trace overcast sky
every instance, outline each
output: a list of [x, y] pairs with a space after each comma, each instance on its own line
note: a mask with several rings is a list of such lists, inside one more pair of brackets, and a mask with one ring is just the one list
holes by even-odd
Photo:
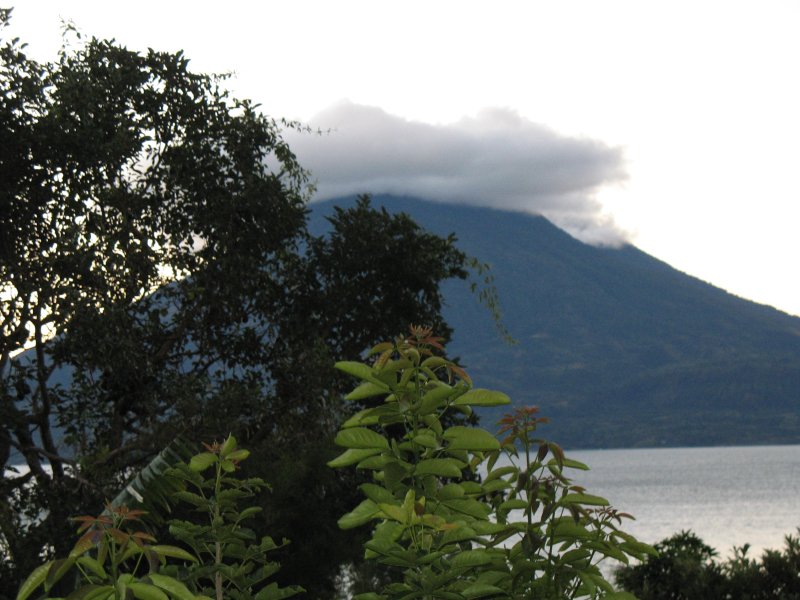
[[320, 196], [359, 191], [417, 194], [443, 201], [473, 203], [542, 213], [578, 237], [595, 244], [627, 240], [672, 265], [737, 294], [800, 315], [800, 287], [797, 264], [800, 253], [800, 91], [797, 74], [800, 57], [800, 3], [793, 0], [673, 2], [611, 1], [557, 2], [377, 1], [191, 2], [115, 2], [30, 0], [16, 3], [11, 33], [30, 43], [31, 55], [52, 59], [60, 43], [60, 17], [71, 19], [86, 34], [115, 38], [132, 48], [184, 49], [197, 71], [236, 71], [231, 87], [237, 95], [257, 100], [273, 116], [300, 119], [330, 131], [329, 135], [292, 139], [299, 156], [315, 172]]

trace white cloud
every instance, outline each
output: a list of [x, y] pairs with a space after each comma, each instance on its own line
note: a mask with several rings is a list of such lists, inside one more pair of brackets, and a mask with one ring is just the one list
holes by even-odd
[[622, 151], [595, 140], [566, 137], [503, 108], [485, 109], [475, 116], [445, 126], [412, 121], [391, 115], [378, 108], [341, 102], [317, 114], [310, 122], [311, 126], [327, 132], [320, 136], [291, 134], [287, 136], [301, 163], [311, 170], [317, 185], [316, 201], [360, 193], [409, 195], [436, 201], [462, 203], [541, 214], [580, 239], [591, 243], [616, 244], [626, 237], [604, 210], [595, 196], [602, 186], [619, 184], [627, 178]]

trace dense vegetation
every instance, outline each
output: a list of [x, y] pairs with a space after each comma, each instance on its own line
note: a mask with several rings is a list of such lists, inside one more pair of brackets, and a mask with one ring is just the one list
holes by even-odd
[[[325, 233], [308, 230], [306, 175], [281, 136], [282, 129], [301, 126], [266, 118], [253, 103], [228, 97], [222, 77], [192, 73], [183, 54], [131, 51], [115, 43], [70, 33], [56, 62], [36, 63], [16, 39], [0, 45], [0, 354], [0, 553], [0, 595], [12, 595], [29, 572], [20, 594], [77, 592], [71, 598], [230, 598], [276, 600], [306, 589], [310, 598], [334, 598], [344, 568], [364, 600], [398, 598], [630, 597], [614, 593], [596, 565], [601, 558], [643, 558], [651, 550], [617, 528], [625, 516], [570, 482], [565, 469], [586, 467], [565, 457], [561, 448], [538, 437], [536, 409], [519, 409], [503, 418], [501, 440], [476, 427], [473, 410], [508, 404], [505, 393], [472, 388], [470, 376], [453, 361], [432, 353], [453, 331], [442, 316], [442, 281], [466, 278], [470, 262], [452, 237], [426, 233], [409, 216], [374, 209], [366, 197], [330, 211]], [[561, 360], [574, 360], [585, 348], [533, 364], [532, 381], [548, 397], [547, 369], [564, 375]], [[441, 338], [422, 328], [373, 349], [377, 359], [357, 362], [366, 348], [415, 322], [427, 323]], [[475, 365], [482, 378], [508, 390], [507, 366]], [[185, 439], [221, 440], [175, 464]], [[342, 398], [351, 382], [331, 367], [336, 360], [339, 370], [362, 381], [349, 398], [357, 412], [351, 416]], [[480, 327], [467, 327], [474, 345], [494, 353], [497, 335], [482, 340]], [[600, 396], [609, 393], [601, 373], [579, 370], [576, 382], [596, 375]], [[75, 543], [72, 516], [79, 513], [80, 539]], [[142, 501], [150, 511], [147, 515], [130, 506]], [[118, 500], [93, 517], [110, 497]], [[3, 27], [11, 11], [0, 10]], [[556, 348], [542, 344], [542, 356]]]
[[659, 556], [649, 556], [642, 564], [622, 567], [616, 573], [616, 579], [623, 589], [633, 593], [641, 600], [701, 600], [716, 599], [739, 600], [800, 600], [800, 538], [792, 535], [786, 535], [784, 550], [766, 550], [759, 559], [749, 556], [747, 545], [734, 549], [734, 556], [725, 560], [718, 559], [716, 551], [691, 532], [685, 531], [664, 540], [655, 546]]
[[[371, 525], [364, 547], [366, 561], [384, 567], [343, 586], [342, 593], [358, 592], [357, 585], [367, 586], [354, 600], [429, 599], [471, 600], [481, 598], [514, 599], [631, 599], [631, 595], [614, 591], [597, 566], [607, 556], [627, 562], [629, 556], [641, 559], [655, 551], [618, 528], [625, 516], [611, 508], [606, 500], [572, 484], [565, 471], [587, 467], [566, 457], [560, 447], [538, 437], [537, 428], [544, 420], [535, 408], [519, 409], [502, 420], [501, 440], [479, 427], [448, 424], [448, 412], [470, 413], [475, 406], [502, 406], [511, 403], [506, 394], [473, 387], [468, 373], [436, 351], [443, 340], [422, 327], [412, 327], [411, 334], [373, 347], [368, 362], [342, 361], [335, 366], [361, 382], [346, 398], [351, 401], [378, 400], [374, 406], [361, 409], [344, 422], [334, 441], [345, 450], [328, 464], [336, 468], [354, 467], [372, 474], [359, 488], [365, 498], [337, 522], [343, 530]], [[169, 533], [178, 545], [161, 543], [138, 525], [154, 515], [114, 501], [99, 517], [79, 516], [81, 536], [68, 555], [37, 567], [21, 585], [17, 600], [27, 600], [33, 593], [64, 594], [75, 600], [226, 600], [279, 600], [304, 591], [296, 586], [281, 587], [273, 578], [279, 568], [267, 555], [281, 546], [268, 536], [259, 539], [247, 523], [260, 513], [260, 506], [247, 506], [265, 486], [263, 480], [238, 476], [239, 465], [251, 455], [230, 435], [223, 443], [205, 444], [205, 451], [169, 468], [153, 466], [128, 486], [128, 495], [150, 498], [155, 490], [171, 488], [169, 504], [190, 504], [190, 517], [170, 520]], [[487, 471], [484, 482], [474, 479], [479, 470]]]
[[[404, 210], [435, 232], [456, 231], [461, 249], [490, 263], [506, 326], [519, 343], [508, 347], [497, 335], [492, 321], [470, 302], [466, 286], [457, 281], [444, 284], [445, 316], [456, 332], [449, 349], [484, 383], [507, 393], [518, 402], [541, 405], [553, 419], [552, 435], [569, 448], [800, 443], [800, 421], [796, 409], [800, 387], [800, 319], [742, 299], [677, 271], [631, 246], [600, 248], [583, 244], [540, 217], [476, 207], [453, 206], [410, 199], [377, 196], [372, 200], [393, 210]], [[311, 227], [321, 233], [330, 205], [314, 205]], [[499, 411], [486, 410], [486, 421], [498, 419]]]
[[[126, 479], [181, 433], [217, 440], [231, 432], [260, 458], [246, 466], [248, 474], [271, 481], [275, 491], [259, 498], [271, 507], [257, 527], [294, 540], [281, 576], [303, 582], [315, 597], [329, 597], [341, 565], [359, 559], [358, 533], [344, 539], [336, 535], [336, 520], [355, 493], [351, 475], [336, 474], [324, 465], [336, 453], [331, 441], [342, 416], [341, 395], [347, 381], [330, 366], [338, 359], [355, 359], [372, 344], [421, 320], [448, 336], [451, 330], [441, 317], [441, 280], [466, 277], [465, 257], [454, 245], [454, 238], [428, 234], [408, 217], [373, 209], [366, 198], [331, 215], [329, 234], [315, 237], [307, 231], [306, 175], [281, 137], [281, 129], [300, 126], [268, 119], [250, 102], [228, 97], [222, 77], [193, 73], [182, 53], [134, 52], [111, 41], [87, 39], [68, 31], [64, 48], [55, 62], [31, 61], [20, 41], [4, 39], [0, 48], [0, 398], [0, 458], [5, 469], [0, 484], [0, 590], [8, 594], [43, 557], [63, 555], [71, 549], [71, 514], [90, 513], [116, 494]], [[10, 11], [2, 10], [0, 20], [6, 26]]]

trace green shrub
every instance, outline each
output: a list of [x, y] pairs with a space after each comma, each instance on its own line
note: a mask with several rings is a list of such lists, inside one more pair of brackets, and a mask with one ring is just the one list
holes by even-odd
[[[370, 523], [374, 528], [364, 556], [399, 572], [383, 589], [357, 595], [357, 600], [448, 598], [455, 600], [490, 597], [517, 598], [563, 598], [632, 597], [614, 592], [598, 568], [598, 562], [609, 556], [627, 563], [629, 555], [640, 559], [654, 550], [616, 528], [624, 516], [609, 507], [605, 499], [588, 494], [563, 474], [566, 468], [586, 469], [585, 465], [568, 459], [557, 445], [535, 437], [536, 426], [544, 421], [533, 408], [517, 410], [502, 421], [503, 442], [483, 428], [445, 425], [445, 416], [454, 411], [470, 414], [473, 407], [507, 405], [511, 400], [500, 392], [473, 388], [469, 376], [453, 362], [434, 354], [441, 341], [424, 328], [412, 328], [411, 336], [375, 346], [369, 354], [376, 357], [371, 363], [339, 362], [336, 367], [361, 381], [346, 398], [352, 400], [381, 399], [375, 406], [361, 410], [344, 423], [334, 442], [346, 450], [329, 464], [335, 468], [354, 467], [372, 473], [372, 481], [359, 486], [365, 499], [338, 522], [342, 528], [354, 528]], [[473, 480], [478, 472], [486, 474], [481, 482]], [[502, 456], [508, 459], [508, 464], [498, 462]]]
[[784, 551], [766, 550], [759, 560], [748, 557], [748, 545], [734, 549], [733, 557], [723, 561], [717, 560], [717, 552], [706, 544], [695, 534], [689, 531], [683, 531], [663, 540], [654, 547], [660, 552], [658, 556], [648, 557], [642, 564], [622, 567], [615, 572], [617, 583], [643, 600], [706, 600], [711, 599], [746, 600], [800, 600], [800, 539], [796, 536], [786, 535]]
[[[224, 443], [204, 444], [206, 450], [171, 468], [149, 473], [149, 480], [162, 479], [170, 482], [174, 501], [188, 506], [202, 516], [196, 520], [171, 520], [169, 532], [183, 547], [157, 544], [154, 537], [142, 529], [141, 518], [145, 511], [110, 505], [99, 517], [77, 517], [82, 535], [67, 558], [48, 562], [36, 569], [23, 583], [17, 595], [17, 600], [25, 600], [38, 590], [48, 595], [60, 581], [70, 600], [211, 600], [281, 600], [304, 590], [296, 586], [281, 588], [275, 582], [265, 583], [280, 567], [267, 559], [267, 554], [280, 546], [267, 536], [256, 542], [255, 533], [244, 524], [262, 510], [256, 506], [240, 507], [240, 503], [253, 497], [267, 485], [259, 478], [240, 478], [236, 476], [239, 463], [249, 457], [249, 451], [238, 448], [234, 436], [228, 436]], [[64, 582], [66, 574], [77, 570], [76, 584], [71, 587]], [[181, 561], [167, 564], [167, 558]], [[138, 489], [129, 498], [141, 495]]]

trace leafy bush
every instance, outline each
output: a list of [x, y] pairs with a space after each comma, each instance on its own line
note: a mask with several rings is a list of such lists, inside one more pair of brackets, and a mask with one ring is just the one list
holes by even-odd
[[[545, 421], [535, 408], [520, 408], [500, 421], [502, 441], [487, 431], [455, 422], [450, 413], [472, 414], [473, 407], [508, 405], [511, 400], [503, 393], [473, 387], [468, 374], [455, 363], [432, 352], [443, 347], [429, 329], [412, 327], [411, 335], [373, 347], [374, 363], [339, 362], [336, 368], [362, 381], [346, 398], [360, 402], [382, 397], [383, 403], [359, 411], [344, 423], [334, 442], [346, 450], [328, 464], [333, 467], [355, 467], [372, 475], [372, 480], [359, 486], [365, 500], [338, 521], [343, 530], [374, 522], [364, 558], [388, 569], [371, 575], [379, 589], [357, 594], [357, 600], [432, 598], [471, 600], [475, 598], [633, 598], [629, 593], [615, 592], [597, 565], [609, 556], [627, 563], [629, 557], [641, 559], [655, 551], [617, 528], [627, 515], [613, 510], [605, 499], [587, 493], [567, 477], [564, 470], [588, 468], [566, 457], [559, 446], [535, 436], [537, 427]], [[78, 567], [81, 581], [69, 597], [78, 600], [191, 600], [213, 596], [218, 600], [280, 600], [303, 590], [266, 582], [279, 568], [266, 555], [280, 546], [269, 537], [258, 538], [244, 522], [261, 512], [258, 506], [239, 507], [259, 494], [266, 485], [262, 479], [236, 476], [238, 465], [250, 455], [230, 436], [172, 468], [154, 467], [142, 481], [168, 477], [173, 498], [203, 516], [199, 519], [172, 519], [169, 531], [182, 547], [158, 545], [150, 534], [121, 528], [137, 521], [144, 511], [110, 507], [106, 515], [78, 518], [85, 532], [67, 559], [49, 562], [35, 570], [21, 588], [17, 600], [25, 600], [40, 586], [48, 593], [72, 566]], [[168, 565], [167, 558], [182, 560]]]
[[[443, 417], [454, 411], [470, 414], [473, 407], [507, 405], [511, 399], [499, 392], [473, 388], [469, 376], [453, 362], [433, 354], [433, 349], [444, 350], [428, 329], [412, 328], [412, 336], [374, 346], [369, 355], [378, 355], [372, 363], [338, 362], [336, 367], [362, 381], [348, 396], [348, 400], [384, 399], [374, 407], [361, 410], [344, 423], [334, 442], [346, 450], [328, 464], [338, 468], [351, 466], [372, 473], [372, 481], [359, 486], [366, 499], [339, 520], [340, 527], [348, 529], [375, 522], [364, 556], [400, 572], [380, 590], [359, 594], [356, 600], [376, 600], [410, 598], [564, 598], [631, 597], [614, 591], [597, 566], [599, 561], [609, 556], [627, 563], [629, 555], [640, 559], [654, 550], [616, 528], [625, 515], [612, 510], [605, 499], [588, 494], [563, 474], [566, 468], [586, 469], [585, 465], [568, 459], [557, 445], [533, 436], [537, 426], [544, 421], [533, 408], [519, 410], [502, 421], [503, 442], [490, 433], [477, 427], [443, 426]], [[486, 472], [481, 483], [466, 476]]]
[[759, 560], [748, 557], [749, 546], [735, 547], [733, 557], [723, 561], [717, 560], [717, 551], [708, 546], [695, 534], [689, 531], [682, 531], [662, 541], [655, 546], [660, 555], [648, 557], [642, 564], [622, 567], [616, 571], [616, 581], [626, 590], [635, 594], [642, 600], [704, 600], [717, 598], [732, 600], [800, 600], [800, 539], [796, 536], [786, 535], [784, 551], [766, 550]]
[[[249, 451], [238, 448], [234, 436], [228, 436], [224, 443], [205, 445], [205, 451], [170, 469], [161, 470], [156, 476], [172, 482], [174, 501], [186, 504], [203, 516], [198, 521], [171, 520], [170, 532], [183, 547], [156, 544], [155, 538], [140, 528], [145, 511], [109, 504], [100, 517], [78, 516], [80, 538], [67, 558], [49, 561], [34, 570], [21, 586], [15, 600], [25, 600], [40, 588], [47, 596], [59, 582], [70, 600], [179, 600], [222, 599], [243, 600], [281, 600], [304, 590], [296, 586], [282, 588], [275, 582], [265, 583], [280, 567], [267, 559], [267, 554], [280, 546], [267, 536], [255, 544], [255, 533], [243, 524], [261, 511], [260, 507], [250, 506], [240, 510], [240, 502], [254, 497], [266, 484], [258, 478], [240, 478], [235, 476], [239, 463], [249, 457]], [[74, 568], [77, 572], [76, 584], [70, 587], [63, 579]], [[167, 564], [167, 558], [180, 559], [181, 563]], [[211, 476], [203, 475], [213, 467]]]

